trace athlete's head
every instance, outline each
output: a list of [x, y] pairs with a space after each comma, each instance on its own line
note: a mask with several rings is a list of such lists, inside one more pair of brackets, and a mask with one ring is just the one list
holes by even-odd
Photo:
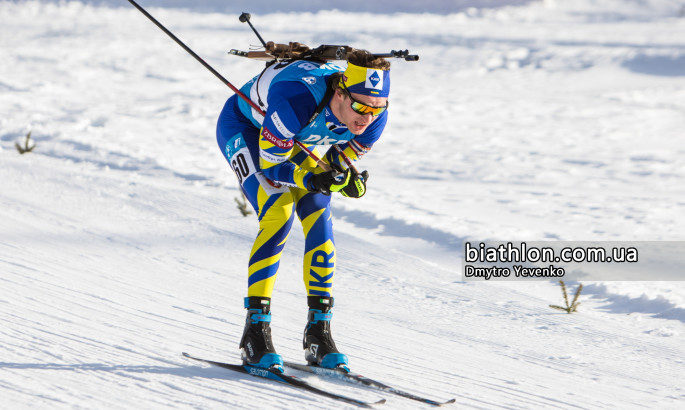
[[334, 95], [331, 101], [331, 107], [335, 116], [348, 127], [349, 131], [356, 135], [363, 133], [370, 124], [387, 108], [390, 85], [390, 79], [389, 75], [390, 63], [383, 58], [379, 58], [364, 50], [354, 50], [348, 57], [348, 67], [344, 72], [333, 77], [331, 85], [335, 91]]

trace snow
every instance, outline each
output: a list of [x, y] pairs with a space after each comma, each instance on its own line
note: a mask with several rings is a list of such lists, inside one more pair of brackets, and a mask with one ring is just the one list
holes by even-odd
[[[554, 281], [462, 282], [460, 273], [465, 240], [683, 241], [685, 205], [685, 19], [681, 0], [549, 1], [493, 1], [478, 9], [475, 2], [426, 2], [424, 13], [407, 13], [410, 2], [380, 2], [389, 12], [360, 6], [305, 12], [295, 7], [251, 16], [266, 40], [359, 45], [378, 52], [405, 48], [421, 56], [419, 63], [394, 61], [391, 117], [385, 135], [359, 166], [370, 171], [369, 193], [361, 200], [334, 198], [339, 267], [335, 285], [337, 303], [333, 328], [338, 346], [349, 355], [353, 370], [413, 392], [468, 408], [679, 408], [685, 398], [682, 382], [685, 326], [685, 287], [682, 282], [641, 281], [633, 282], [585, 282], [578, 314], [566, 315], [547, 306], [564, 302]], [[113, 2], [4, 2], [0, 2], [0, 177], [0, 401], [4, 408], [343, 408], [348, 406], [273, 383], [194, 363], [180, 356], [183, 351], [212, 359], [235, 362], [244, 319], [245, 265], [257, 227], [253, 214], [245, 219], [236, 207], [238, 184], [215, 144], [214, 130], [217, 113], [231, 92], [133, 8]], [[247, 49], [258, 40], [221, 2], [174, 2], [148, 10], [233, 83], [240, 86], [261, 68], [261, 63], [226, 55], [229, 48]], [[273, 335], [278, 351], [290, 360], [302, 360], [301, 338], [306, 312], [301, 274], [302, 235], [295, 226], [285, 251], [273, 303]], [[385, 396], [388, 408], [416, 408], [420, 403], [346, 384], [325, 382], [301, 375], [317, 385], [372, 401]], [[14, 148], [30, 130], [36, 149], [22, 156]], [[566, 283], [572, 293], [579, 283]]]

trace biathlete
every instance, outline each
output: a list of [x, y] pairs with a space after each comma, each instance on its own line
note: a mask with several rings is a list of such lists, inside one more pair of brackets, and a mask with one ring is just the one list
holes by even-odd
[[259, 230], [250, 254], [248, 270], [248, 287], [244, 305], [248, 311], [240, 348], [244, 363], [262, 368], [281, 367], [284, 361], [273, 346], [270, 327], [271, 317], [271, 299], [281, 254], [296, 214], [301, 222], [305, 237], [303, 271], [309, 309], [303, 342], [306, 359], [309, 363], [327, 368], [346, 367], [349, 359], [336, 348], [330, 329], [334, 300], [332, 293], [336, 262], [330, 205], [331, 193], [338, 192], [346, 197], [359, 198], [365, 194], [368, 172], [358, 173], [348, 167], [338, 149], [328, 149], [323, 159], [332, 169], [324, 172], [309, 155], [293, 142], [298, 141], [308, 146], [329, 146], [336, 143], [351, 161], [358, 161], [380, 137], [386, 124], [390, 79], [389, 75], [390, 63], [365, 51], [355, 49], [348, 58], [347, 67], [302, 60], [272, 64], [242, 87], [241, 91], [266, 112], [264, 117], [236, 94], [228, 99], [219, 117], [217, 128], [217, 141], [223, 154], [235, 172], [245, 195], [254, 209], [259, 221]]

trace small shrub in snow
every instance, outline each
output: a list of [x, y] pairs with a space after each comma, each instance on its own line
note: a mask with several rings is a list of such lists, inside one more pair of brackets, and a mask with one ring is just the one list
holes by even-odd
[[25, 142], [23, 147], [17, 142], [15, 142], [15, 146], [19, 153], [22, 154], [29, 152], [30, 152], [37, 146], [30, 140], [31, 132], [32, 131], [29, 131], [25, 138]]
[[238, 204], [238, 208], [243, 216], [245, 217], [251, 214], [251, 212], [248, 206], [246, 198], [244, 194], [242, 194], [242, 201], [237, 198], [238, 197], [234, 198], [237, 204]]
[[566, 287], [564, 282], [559, 280], [561, 286], [566, 307], [562, 307], [557, 305], [548, 305], [552, 308], [565, 311], [569, 314], [577, 311], [577, 307], [581, 304], [578, 301], [578, 299], [582, 290], [583, 286], [582, 284], [579, 285], [574, 296], [573, 301], [569, 304], [567, 292]]

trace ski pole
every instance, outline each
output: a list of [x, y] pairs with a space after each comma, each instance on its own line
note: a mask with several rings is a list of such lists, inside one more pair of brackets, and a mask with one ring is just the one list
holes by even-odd
[[[131, 4], [156, 25], [174, 41], [199, 62], [247, 103], [261, 115], [265, 117], [265, 112], [248, 97], [232, 84], [198, 55], [143, 8], [133, 0], [128, 0]], [[294, 142], [304, 151], [325, 171], [329, 171], [332, 169], [328, 164], [323, 161], [314, 153], [306, 147], [299, 140]]]

